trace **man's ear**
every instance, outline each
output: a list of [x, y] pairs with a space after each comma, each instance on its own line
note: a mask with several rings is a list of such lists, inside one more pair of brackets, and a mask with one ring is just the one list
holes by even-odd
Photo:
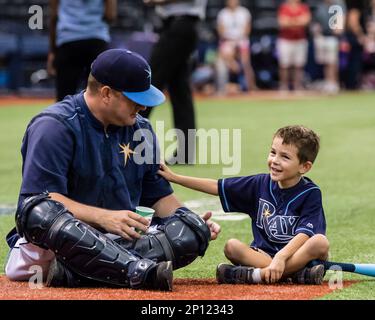
[[313, 164], [311, 161], [308, 161], [304, 162], [304, 163], [300, 165], [300, 169], [299, 172], [300, 174], [304, 174], [308, 172], [312, 168]]
[[108, 104], [111, 98], [112, 94], [112, 92], [111, 88], [107, 86], [103, 86], [100, 90], [100, 94], [102, 99], [105, 104]]

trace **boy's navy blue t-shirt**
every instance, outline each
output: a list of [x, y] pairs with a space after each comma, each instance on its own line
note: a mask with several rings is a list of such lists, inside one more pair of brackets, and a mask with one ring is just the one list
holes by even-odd
[[[40, 193], [45, 191], [60, 193], [78, 202], [89, 205], [114, 210], [134, 210], [137, 205], [151, 206], [160, 199], [174, 192], [168, 182], [158, 174], [160, 155], [156, 138], [149, 122], [138, 115], [135, 125], [123, 127], [109, 126], [105, 132], [104, 127], [92, 114], [86, 104], [82, 93], [74, 96], [68, 96], [63, 101], [49, 107], [31, 121], [26, 131], [23, 141], [21, 150], [23, 159], [22, 180], [19, 203], [28, 195]], [[125, 154], [124, 150], [128, 148], [133, 151], [138, 147], [146, 154], [152, 157], [147, 163], [137, 164], [134, 160], [134, 153]]]
[[260, 174], [258, 175], [220, 179], [218, 183], [219, 194], [222, 206], [225, 212], [240, 212], [248, 214], [252, 220], [252, 228], [254, 239], [251, 246], [261, 249], [273, 256], [279, 251], [295, 236], [301, 232], [311, 237], [316, 234], [326, 234], [326, 225], [322, 202], [321, 190], [307, 177], [303, 177], [298, 184], [290, 188], [282, 189], [279, 187], [277, 182], [272, 181], [269, 174]]

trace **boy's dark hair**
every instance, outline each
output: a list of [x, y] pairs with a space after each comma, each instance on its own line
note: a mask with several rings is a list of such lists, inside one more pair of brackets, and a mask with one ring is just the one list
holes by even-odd
[[297, 147], [298, 151], [297, 155], [300, 161], [300, 163], [304, 163], [308, 161], [314, 162], [316, 158], [319, 151], [320, 145], [320, 139], [318, 135], [312, 130], [301, 125], [294, 125], [292, 126], [288, 126], [278, 129], [276, 133], [274, 134], [274, 138], [279, 137], [283, 139], [283, 144], [293, 145]]

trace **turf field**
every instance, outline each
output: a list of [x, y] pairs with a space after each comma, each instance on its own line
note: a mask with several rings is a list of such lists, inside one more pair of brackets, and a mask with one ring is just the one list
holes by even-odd
[[[207, 129], [214, 128], [241, 129], [242, 136], [241, 151], [241, 168], [240, 175], [245, 175], [266, 172], [266, 159], [269, 149], [272, 135], [279, 127], [291, 124], [303, 124], [320, 133], [322, 143], [321, 151], [313, 168], [308, 176], [321, 187], [327, 222], [327, 235], [331, 244], [331, 260], [344, 262], [375, 263], [374, 239], [375, 221], [374, 185], [375, 177], [375, 94], [370, 93], [346, 94], [335, 97], [312, 97], [288, 99], [283, 98], [247, 99], [240, 98], [226, 99], [198, 100], [196, 105], [198, 127]], [[0, 206], [13, 206], [16, 202], [20, 185], [21, 171], [20, 147], [24, 130], [31, 117], [47, 105], [39, 103], [7, 106], [0, 106]], [[188, 267], [175, 273], [175, 277], [213, 278], [216, 264], [225, 261], [222, 249], [226, 240], [233, 237], [249, 242], [251, 238], [250, 224], [249, 219], [238, 221], [221, 221], [222, 233], [219, 239], [211, 244], [204, 258], [196, 261]], [[324, 299], [375, 299], [375, 279], [344, 273], [344, 280], [362, 280], [348, 288], [327, 295]], [[218, 178], [222, 175], [222, 165], [175, 166], [175, 172], [203, 177]], [[7, 250], [4, 237], [13, 224], [13, 216], [0, 214], [0, 269], [2, 273], [3, 263]], [[214, 198], [209, 196], [175, 186], [176, 193], [183, 200], [202, 200], [206, 202]], [[167, 128], [171, 126], [171, 115], [169, 105], [156, 108], [151, 120], [166, 120]]]

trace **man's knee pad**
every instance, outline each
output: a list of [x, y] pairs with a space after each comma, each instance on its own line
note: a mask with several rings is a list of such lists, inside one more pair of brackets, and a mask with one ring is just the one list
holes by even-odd
[[46, 193], [38, 196], [27, 198], [16, 213], [16, 223], [18, 232], [32, 243], [43, 248], [52, 250], [58, 259], [63, 262], [73, 271], [84, 277], [117, 286], [139, 288], [144, 285], [149, 271], [155, 267], [155, 262], [148, 259], [141, 259], [128, 251], [91, 226], [74, 218], [72, 214], [60, 203], [51, 199]]
[[166, 261], [172, 261], [174, 270], [183, 267], [189, 264], [199, 256], [204, 256], [210, 240], [210, 231], [204, 220], [194, 213], [186, 208], [183, 207], [176, 210], [175, 214], [165, 219], [159, 219], [162, 223], [157, 225], [156, 230], [151, 233], [144, 235], [139, 239], [132, 242], [122, 239], [117, 242], [129, 250], [133, 250], [143, 257], [157, 262]]
[[30, 242], [42, 248], [49, 249], [49, 247], [46, 241], [47, 235], [52, 226], [57, 219], [65, 214], [69, 218], [73, 218], [72, 214], [60, 203], [51, 199], [47, 193], [43, 193], [41, 194], [26, 198], [17, 210], [15, 220], [16, 218], [16, 228], [19, 235], [26, 238]]

